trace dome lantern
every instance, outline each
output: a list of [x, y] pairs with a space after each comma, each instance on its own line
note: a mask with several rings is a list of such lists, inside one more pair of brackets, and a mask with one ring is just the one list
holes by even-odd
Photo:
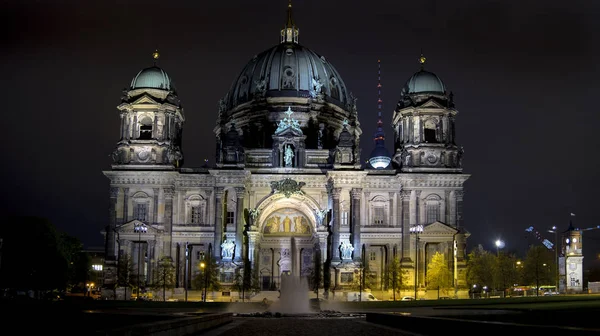
[[292, 5], [291, 0], [289, 0], [288, 4], [287, 17], [287, 22], [284, 28], [280, 32], [281, 39], [281, 43], [298, 43], [298, 39], [299, 31], [297, 27], [295, 26], [292, 15]]

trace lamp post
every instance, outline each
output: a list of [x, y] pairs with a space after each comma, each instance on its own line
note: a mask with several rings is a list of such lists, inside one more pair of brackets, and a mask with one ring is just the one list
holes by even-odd
[[200, 267], [204, 275], [205, 284], [203, 289], [202, 298], [203, 302], [206, 302], [206, 280], [207, 276], [205, 266], [206, 268], [206, 264], [203, 262], [201, 262], [200, 265]]
[[555, 240], [554, 244], [556, 269], [555, 276], [556, 277], [555, 281], [555, 285], [556, 287], [555, 292], [559, 293], [559, 267], [558, 238], [558, 231], [556, 226], [552, 226], [550, 230], [547, 231], [550, 233], [554, 233], [555, 235]]
[[499, 239], [495, 241], [495, 244], [497, 252], [497, 256], [499, 256], [499, 250], [503, 248], [504, 248], [505, 244], [502, 240]]
[[415, 300], [417, 300], [418, 288], [418, 276], [419, 254], [419, 233], [423, 232], [423, 225], [413, 225], [410, 229], [410, 233], [415, 235], [416, 246], [415, 253], [416, 251], [415, 258], [415, 270], [414, 291], [414, 296]]
[[137, 294], [136, 299], [139, 300], [140, 288], [140, 276], [141, 254], [141, 234], [147, 232], [148, 228], [144, 223], [136, 223], [134, 226], [134, 232], [138, 232], [138, 260], [137, 281]]
[[206, 270], [204, 282], [204, 302], [206, 302], [207, 290], [208, 284], [208, 280], [209, 272], [212, 272], [212, 262], [211, 249], [210, 244], [207, 255], [207, 257]]
[[185, 258], [184, 277], [184, 284], [185, 298], [185, 302], [189, 301], [188, 300], [188, 275], [187, 277], [188, 269], [188, 244], [186, 241], [185, 246]]

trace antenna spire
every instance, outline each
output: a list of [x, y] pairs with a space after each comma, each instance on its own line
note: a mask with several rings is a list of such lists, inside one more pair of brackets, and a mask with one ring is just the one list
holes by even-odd
[[382, 119], [382, 104], [383, 102], [381, 96], [382, 85], [381, 82], [381, 62], [382, 61], [378, 60], [378, 79], [377, 90], [378, 88], [377, 105], [378, 115], [377, 130], [375, 134], [374, 139], [376, 142], [381, 142], [384, 140], [385, 136], [382, 125], [383, 124]]

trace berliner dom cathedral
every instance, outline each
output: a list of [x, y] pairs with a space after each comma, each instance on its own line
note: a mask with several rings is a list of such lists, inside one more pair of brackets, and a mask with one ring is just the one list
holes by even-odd
[[[103, 172], [110, 182], [109, 218], [104, 233], [106, 244], [104, 294], [118, 289], [124, 261], [134, 270], [135, 283], [148, 288], [154, 283], [166, 259], [174, 266], [175, 293], [193, 289], [192, 280], [200, 271], [197, 265], [208, 260], [216, 265], [221, 292], [212, 293], [214, 300], [230, 300], [236, 279], [244, 273], [263, 291], [278, 291], [283, 274], [305, 277], [311, 282], [317, 269], [323, 273], [322, 293], [341, 292], [352, 287], [358, 270], [368, 270], [371, 291], [388, 291], [390, 266], [395, 259], [406, 274], [406, 286], [426, 287], [427, 265], [435, 253], [443, 254], [452, 278], [451, 285], [457, 292], [465, 290], [465, 246], [469, 233], [462, 225], [463, 185], [470, 175], [462, 173], [462, 148], [455, 141], [455, 122], [457, 114], [452, 95], [439, 77], [428, 69], [423, 56], [418, 63], [405, 65], [416, 70], [395, 98], [398, 103], [392, 111], [382, 111], [381, 83], [374, 83], [379, 91], [377, 111], [358, 111], [356, 98], [334, 66], [335, 61], [300, 44], [299, 33], [289, 2], [285, 24], [279, 31], [280, 43], [256, 55], [250, 55], [247, 64], [232, 65], [242, 69], [217, 103], [215, 128], [215, 164], [211, 167], [187, 167], [182, 149], [182, 129], [193, 129], [195, 125], [187, 124], [180, 97], [167, 71], [158, 66], [159, 52], [153, 53], [154, 65], [136, 72], [117, 107], [120, 123], [110, 169]], [[377, 125], [361, 125], [358, 116], [375, 114], [379, 116]], [[392, 124], [391, 152], [385, 145], [384, 123]], [[361, 139], [376, 144], [368, 158], [361, 152]], [[365, 128], [373, 137], [364, 137]]]

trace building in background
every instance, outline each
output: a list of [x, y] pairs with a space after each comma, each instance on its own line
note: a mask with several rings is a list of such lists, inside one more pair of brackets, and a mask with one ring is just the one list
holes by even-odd
[[[121, 125], [111, 170], [103, 172], [110, 181], [110, 216], [104, 232], [106, 241], [105, 286], [112, 289], [117, 281], [117, 260], [130, 259], [143, 284], [151, 283], [159, 258], [166, 256], [172, 258], [176, 271], [177, 287], [182, 288], [197, 273], [199, 261], [210, 255], [217, 260], [221, 284], [231, 285], [246, 259], [250, 261], [253, 274], [263, 290], [278, 289], [282, 274], [309, 276], [318, 262], [331, 276], [331, 289], [342, 289], [351, 286], [357, 271], [366, 261], [375, 280], [372, 290], [386, 290], [385, 274], [392, 259], [397, 257], [413, 282], [418, 271], [418, 287], [424, 286], [427, 264], [436, 251], [444, 254], [457, 286], [465, 286], [465, 246], [468, 233], [462, 225], [463, 185], [470, 176], [462, 172], [462, 149], [455, 141], [455, 119], [457, 114], [452, 95], [438, 76], [426, 70], [424, 56], [420, 60], [420, 69], [406, 81], [391, 119], [394, 131], [393, 154], [387, 154], [380, 118], [375, 138], [377, 144], [367, 168], [362, 167], [360, 144], [362, 130], [355, 98], [330, 60], [299, 43], [299, 31], [293, 20], [290, 3], [286, 24], [280, 32], [280, 43], [251, 58], [219, 102], [216, 117], [216, 162], [213, 168], [185, 167], [182, 149], [182, 133], [185, 116], [177, 91], [166, 71], [158, 66], [158, 53], [154, 54], [154, 65], [141, 71], [133, 78], [118, 107]], [[381, 115], [381, 102], [378, 96], [379, 111], [366, 111]], [[195, 125], [186, 125], [192, 132]]]

